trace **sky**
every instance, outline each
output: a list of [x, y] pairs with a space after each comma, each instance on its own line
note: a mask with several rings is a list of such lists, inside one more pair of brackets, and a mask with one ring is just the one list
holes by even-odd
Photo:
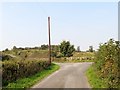
[[116, 2], [3, 2], [1, 8], [2, 16], [0, 24], [1, 22], [0, 37], [1, 35], [0, 42], [0, 50], [6, 49], [7, 48], [11, 49], [13, 46], [22, 47], [32, 47], [39, 46], [42, 44], [48, 44], [48, 16], [50, 16], [51, 20], [51, 44], [59, 44], [64, 40], [69, 40], [75, 47], [80, 46], [81, 51], [82, 50], [88, 50], [91, 45], [95, 48], [93, 49], [98, 49], [99, 44], [107, 41], [111, 38], [113, 38], [118, 41], [118, 3]]

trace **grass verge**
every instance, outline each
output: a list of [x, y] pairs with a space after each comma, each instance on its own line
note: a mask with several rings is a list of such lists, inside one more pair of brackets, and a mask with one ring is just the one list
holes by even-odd
[[91, 87], [94, 88], [107, 88], [107, 87], [102, 79], [99, 78], [94, 69], [94, 68], [93, 64], [92, 66], [90, 66], [86, 72], [87, 77]]
[[8, 88], [15, 88], [13, 89], [17, 90], [17, 88], [29, 88], [35, 84], [39, 81], [40, 81], [44, 78], [51, 74], [60, 68], [60, 66], [56, 64], [52, 63], [51, 66], [44, 70], [40, 72], [39, 72], [36, 74], [32, 76], [25, 78], [20, 79], [12, 83], [10, 83], [3, 89]]

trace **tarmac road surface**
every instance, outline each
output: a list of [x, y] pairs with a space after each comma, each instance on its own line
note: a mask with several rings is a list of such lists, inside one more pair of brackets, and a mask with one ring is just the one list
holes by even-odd
[[56, 64], [60, 65], [61, 68], [57, 71], [52, 74], [46, 78], [42, 80], [43, 81], [37, 83], [37, 84], [32, 87], [33, 88], [90, 88], [90, 86], [88, 82], [87, 78], [85, 74], [85, 72], [92, 63], [93, 62], [85, 62], [81, 63], [58, 63]]

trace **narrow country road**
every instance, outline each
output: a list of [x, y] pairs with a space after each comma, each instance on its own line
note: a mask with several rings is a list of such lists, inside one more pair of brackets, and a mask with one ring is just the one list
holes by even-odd
[[86, 75], [85, 77], [85, 72], [87, 69], [92, 63], [90, 62], [85, 62], [81, 63], [56, 63], [59, 64], [61, 68], [57, 71], [46, 78], [44, 79], [40, 82], [33, 86], [32, 88], [90, 88], [90, 86], [88, 82]]

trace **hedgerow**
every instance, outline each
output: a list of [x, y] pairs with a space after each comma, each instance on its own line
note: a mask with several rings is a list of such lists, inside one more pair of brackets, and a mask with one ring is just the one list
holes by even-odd
[[107, 87], [112, 88], [118, 88], [116, 87], [120, 86], [120, 42], [118, 41], [116, 41], [112, 39], [111, 38], [108, 42], [100, 45], [99, 48], [98, 52], [96, 54], [96, 60], [95, 65], [96, 71], [101, 79], [106, 83]]
[[36, 73], [46, 68], [47, 68], [48, 64], [49, 65], [47, 61], [35, 60], [16, 60], [12, 61], [6, 61], [2, 62], [2, 72], [3, 70], [2, 75], [2, 77], [3, 81], [2, 79], [3, 83], [2, 82], [3, 86], [5, 86], [9, 83], [17, 80], [18, 79], [25, 77], [28, 77], [35, 74]]

